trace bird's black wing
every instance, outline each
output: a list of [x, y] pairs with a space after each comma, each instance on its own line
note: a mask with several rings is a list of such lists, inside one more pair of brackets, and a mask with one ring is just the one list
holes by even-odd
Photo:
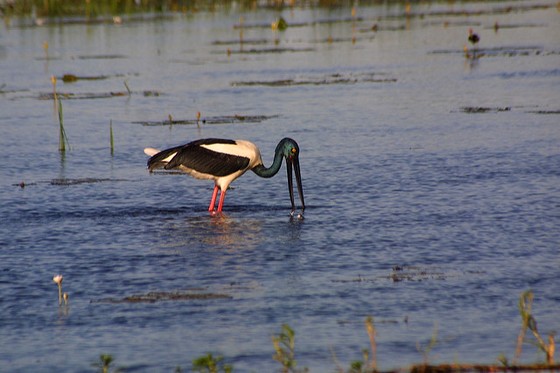
[[[234, 140], [216, 139], [200, 139], [184, 145], [164, 150], [150, 158], [148, 165], [149, 169], [162, 168], [169, 170], [183, 166], [201, 173], [220, 177], [229, 175], [240, 170], [248, 167], [250, 159], [245, 157], [222, 153], [218, 152], [202, 147], [202, 145], [209, 145], [218, 143], [227, 144], [236, 144]], [[167, 163], [162, 161], [174, 153], [178, 153]]]
[[249, 158], [240, 156], [216, 152], [198, 145], [190, 145], [180, 149], [177, 154], [165, 167], [165, 169], [172, 169], [181, 166], [197, 171], [197, 172], [216, 176], [220, 177], [229, 175], [240, 170], [247, 168], [249, 162]]
[[161, 151], [149, 158], [147, 164], [149, 171], [153, 171], [154, 169], [163, 168], [167, 166], [168, 162], [163, 161], [172, 154], [178, 151], [186, 145], [181, 145]]

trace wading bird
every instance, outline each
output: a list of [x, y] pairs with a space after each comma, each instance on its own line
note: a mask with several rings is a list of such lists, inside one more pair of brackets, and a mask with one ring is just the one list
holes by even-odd
[[478, 34], [474, 33], [472, 28], [469, 28], [468, 35], [468, 40], [474, 47], [480, 40]]
[[150, 172], [156, 169], [162, 168], [166, 170], [180, 170], [198, 179], [205, 179], [214, 180], [215, 185], [208, 211], [214, 212], [217, 195], [220, 189], [220, 197], [216, 212], [221, 213], [227, 189], [231, 182], [244, 174], [247, 170], [251, 170], [260, 177], [269, 178], [277, 174], [285, 157], [286, 161], [289, 191], [292, 208], [292, 216], [296, 208], [294, 201], [292, 167], [295, 174], [297, 186], [303, 212], [305, 208], [299, 161], [299, 146], [293, 139], [287, 138], [282, 139], [276, 147], [273, 163], [270, 167], [264, 167], [260, 152], [256, 145], [246, 140], [235, 140], [210, 138], [202, 139], [161, 151], [151, 148], [144, 149], [145, 153], [151, 157], [147, 163]]

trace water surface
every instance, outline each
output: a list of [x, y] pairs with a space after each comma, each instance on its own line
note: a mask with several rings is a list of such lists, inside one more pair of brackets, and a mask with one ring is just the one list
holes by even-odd
[[[369, 342], [363, 321], [371, 314], [376, 322], [379, 367], [387, 370], [423, 361], [418, 345], [427, 344], [436, 327], [439, 341], [429, 356], [430, 362], [495, 362], [501, 353], [512, 359], [520, 323], [516, 302], [523, 290], [534, 289], [534, 314], [542, 334], [559, 329], [560, 130], [558, 124], [560, 88], [560, 24], [555, 2], [428, 4], [412, 7], [409, 17], [400, 5], [357, 7], [354, 19], [349, 8], [198, 12], [124, 23], [33, 25], [31, 20], [3, 24], [0, 39], [0, 117], [2, 158], [0, 192], [0, 362], [9, 372], [88, 371], [101, 353], [114, 355], [116, 365], [131, 371], [171, 371], [178, 366], [189, 369], [194, 358], [209, 352], [222, 356], [239, 371], [271, 371], [277, 368], [271, 338], [287, 322], [296, 332], [296, 360], [314, 372], [332, 371], [360, 359]], [[298, 140], [307, 208], [304, 220], [292, 220], [284, 170], [268, 181], [249, 172], [231, 186], [222, 217], [211, 217], [206, 210], [213, 184], [180, 175], [150, 175], [145, 168], [144, 146], [168, 147], [203, 137], [246, 138], [258, 145], [268, 166], [277, 141], [287, 136]], [[63, 95], [64, 122], [71, 148], [62, 155], [58, 150], [58, 122], [49, 78], [58, 76], [57, 91]], [[123, 299], [155, 292], [203, 296], [154, 302], [128, 302]], [[479, 32], [478, 58], [466, 58], [463, 51], [469, 26]], [[192, 124], [199, 111], [204, 119], [254, 115], [264, 120]], [[70, 294], [69, 306], [59, 308], [53, 274], [64, 274], [63, 288]], [[281, 14], [294, 27], [274, 32], [269, 25]], [[524, 346], [523, 361], [544, 360], [533, 345]], [[63, 74], [104, 79], [62, 83]], [[110, 151], [109, 122], [115, 134], [114, 156]]]

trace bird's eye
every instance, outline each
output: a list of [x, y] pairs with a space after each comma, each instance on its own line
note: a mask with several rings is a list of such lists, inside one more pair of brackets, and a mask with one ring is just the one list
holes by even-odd
[[291, 151], [292, 155], [293, 154], [297, 153], [297, 149], [296, 148], [292, 148]]

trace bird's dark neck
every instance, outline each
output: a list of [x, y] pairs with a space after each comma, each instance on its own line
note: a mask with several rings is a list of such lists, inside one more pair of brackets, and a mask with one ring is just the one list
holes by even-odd
[[270, 178], [277, 174], [281, 166], [283, 157], [281, 153], [277, 148], [272, 165], [268, 168], [261, 164], [256, 166], [251, 170], [259, 176], [265, 178]]

